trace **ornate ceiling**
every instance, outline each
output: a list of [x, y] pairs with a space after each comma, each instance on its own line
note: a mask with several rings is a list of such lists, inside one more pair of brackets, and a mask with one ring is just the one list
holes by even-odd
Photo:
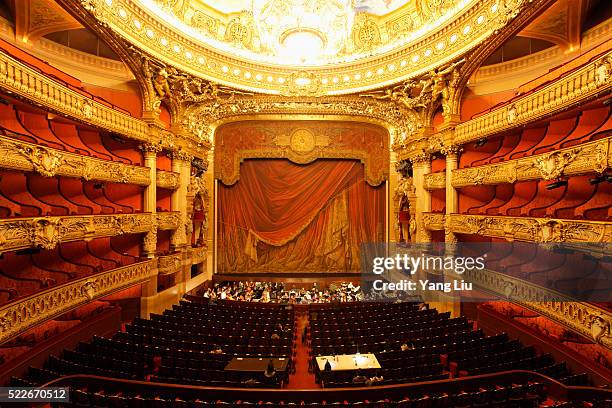
[[435, 68], [457, 60], [506, 24], [528, 0], [248, 0], [217, 1], [207, 0], [81, 0], [82, 4], [101, 22], [125, 39], [156, 59], [192, 75], [245, 91], [294, 96], [315, 96], [348, 94], [378, 88], [421, 76]]

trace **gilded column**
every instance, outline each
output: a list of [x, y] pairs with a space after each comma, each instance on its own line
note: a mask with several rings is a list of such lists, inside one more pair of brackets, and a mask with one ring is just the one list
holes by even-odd
[[413, 164], [413, 183], [415, 187], [416, 201], [415, 209], [416, 229], [416, 242], [431, 242], [431, 236], [429, 232], [425, 227], [423, 219], [423, 213], [431, 211], [431, 193], [424, 188], [424, 175], [431, 173], [431, 154], [423, 152], [410, 159]]
[[170, 152], [170, 157], [172, 160], [172, 171], [178, 173], [180, 182], [179, 188], [173, 191], [171, 197], [171, 207], [172, 211], [180, 211], [180, 221], [177, 229], [173, 231], [171, 238], [171, 250], [176, 251], [185, 247], [187, 243], [186, 238], [187, 206], [186, 198], [187, 196], [187, 189], [190, 182], [190, 173], [192, 156], [182, 151]]
[[[143, 211], [150, 213], [153, 215], [156, 213], [156, 208], [157, 200], [156, 195], [157, 185], [156, 181], [157, 163], [157, 155], [161, 150], [161, 146], [152, 144], [143, 144], [139, 146], [143, 154], [145, 167], [149, 168], [150, 174], [150, 183], [146, 187], [144, 193], [144, 198]], [[155, 254], [157, 246], [157, 227], [156, 218], [153, 216], [153, 225], [151, 231], [146, 234], [143, 240], [143, 253], [148, 258], [153, 258]]]
[[[455, 214], [459, 212], [459, 198], [457, 189], [452, 186], [452, 172], [458, 168], [458, 163], [459, 155], [462, 150], [460, 146], [454, 145], [450, 145], [443, 148], [442, 153], [446, 155], [446, 191], [445, 195], [446, 199], [446, 215]], [[445, 228], [445, 241], [448, 243], [456, 243], [457, 241], [456, 235], [447, 228]]]

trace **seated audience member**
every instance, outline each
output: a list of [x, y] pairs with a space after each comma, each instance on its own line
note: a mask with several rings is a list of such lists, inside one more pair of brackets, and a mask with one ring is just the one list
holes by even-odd
[[211, 354], [223, 354], [223, 352], [221, 348], [219, 347], [216, 348], [211, 350], [210, 353]]
[[353, 377], [352, 382], [354, 384], [365, 384], [368, 379], [366, 376], [365, 377], [361, 371], [362, 370], [358, 370], [357, 374]]

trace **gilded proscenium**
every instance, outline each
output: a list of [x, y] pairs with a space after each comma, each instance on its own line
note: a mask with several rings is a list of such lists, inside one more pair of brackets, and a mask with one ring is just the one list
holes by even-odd
[[149, 127], [145, 122], [134, 118], [122, 112], [113, 109], [63, 85], [13, 58], [0, 50], [0, 88], [10, 94], [14, 94], [32, 101], [52, 111], [105, 130], [117, 133], [136, 140], [148, 141]]
[[423, 213], [423, 223], [425, 228], [431, 231], [443, 231], [445, 228], [445, 214], [439, 213]]
[[34, 171], [46, 177], [61, 176], [79, 178], [90, 180], [125, 183], [145, 186], [149, 184], [149, 169], [144, 167], [112, 162], [41, 146], [0, 135], [0, 168], [22, 171]]
[[553, 180], [563, 176], [570, 176], [591, 173], [602, 173], [612, 165], [612, 137], [602, 139], [555, 151], [487, 165], [454, 170], [452, 174], [452, 187], [459, 187], [483, 184], [513, 183], [517, 181], [534, 180]]
[[[446, 24], [435, 28], [430, 34], [401, 46], [392, 52], [351, 62], [311, 68], [307, 71], [321, 79], [321, 94], [346, 94], [365, 91], [418, 76], [438, 66], [456, 59], [481, 43], [507, 24], [519, 11], [538, 6], [537, 2], [520, 1], [481, 0], [473, 2]], [[304, 71], [303, 67], [259, 63], [214, 51], [204, 45], [197, 44], [190, 38], [174, 29], [170, 25], [160, 24], [159, 18], [144, 10], [137, 2], [130, 0], [116, 0], [112, 2], [101, 0], [81, 0], [94, 17], [131, 43], [146, 51], [156, 58], [184, 71], [222, 84], [254, 92], [283, 94], [287, 87], [287, 81], [298, 71]], [[138, 20], [138, 24], [133, 23], [134, 18]]]
[[132, 214], [95, 215], [85, 216], [57, 216], [26, 218], [13, 218], [0, 220], [0, 252], [4, 252], [33, 247], [48, 249], [54, 249], [59, 243], [93, 239], [99, 237], [107, 237], [131, 233], [141, 233], [150, 231], [153, 225], [151, 213]]
[[586, 302], [579, 302], [567, 296], [524, 280], [509, 276], [505, 274], [489, 270], [480, 270], [472, 269], [466, 271], [462, 277], [479, 288], [496, 294], [519, 305], [529, 309], [593, 341], [602, 345], [608, 349], [612, 350], [612, 335], [611, 330], [612, 316], [610, 312]]
[[92, 300], [97, 299], [145, 281], [155, 274], [155, 270], [152, 266], [152, 261], [145, 261], [122, 267], [62, 284], [8, 304], [0, 308], [0, 344], [7, 342], [27, 330], [43, 322], [61, 315]]
[[180, 222], [180, 212], [176, 211], [170, 212], [156, 212], [155, 215], [157, 219], [157, 228], [161, 230], [173, 230], [177, 229]]
[[181, 271], [183, 264], [183, 253], [178, 253], [170, 255], [158, 257], [158, 275], [167, 275], [175, 273]]
[[518, 241], [544, 243], [607, 243], [612, 242], [612, 222], [523, 217], [497, 216], [450, 214], [448, 218], [447, 226], [450, 232], [456, 233], [473, 234], [501, 238], [511, 241]]
[[259, 96], [251, 97], [240, 95], [229, 101], [213, 103], [200, 103], [187, 108], [183, 116], [183, 126], [191, 131], [194, 139], [200, 140], [205, 143], [212, 144], [216, 129], [223, 124], [237, 121], [250, 120], [303, 120], [307, 121], [318, 120], [353, 121], [371, 123], [386, 127], [394, 143], [401, 143], [416, 132], [421, 125], [420, 120], [414, 113], [391, 102], [381, 101], [357, 97], [286, 98], [271, 96]]
[[608, 94], [612, 89], [611, 75], [612, 71], [612, 51], [605, 56], [589, 63], [569, 74], [562, 77], [550, 84], [514, 100], [510, 104], [503, 106], [476, 118], [457, 125], [455, 129], [454, 143], [463, 144], [481, 139], [514, 128], [519, 127], [540, 120], [544, 117], [561, 112], [572, 106], [583, 104], [596, 97]]
[[157, 170], [156, 178], [157, 182], [157, 187], [166, 189], [175, 190], [179, 187], [180, 183], [180, 175], [174, 172], [168, 171]]
[[429, 191], [440, 189], [444, 189], [446, 186], [446, 172], [436, 172], [434, 173], [429, 173], [424, 176], [424, 188]]

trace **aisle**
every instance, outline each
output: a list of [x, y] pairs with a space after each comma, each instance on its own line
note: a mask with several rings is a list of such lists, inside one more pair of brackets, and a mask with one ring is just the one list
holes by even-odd
[[314, 374], [309, 373], [308, 369], [309, 359], [309, 353], [307, 341], [302, 343], [302, 334], [308, 323], [308, 314], [304, 313], [298, 317], [296, 328], [297, 333], [295, 362], [296, 366], [295, 374], [290, 375], [288, 384], [285, 388], [290, 389], [305, 389], [320, 388], [319, 384], [316, 383]]

